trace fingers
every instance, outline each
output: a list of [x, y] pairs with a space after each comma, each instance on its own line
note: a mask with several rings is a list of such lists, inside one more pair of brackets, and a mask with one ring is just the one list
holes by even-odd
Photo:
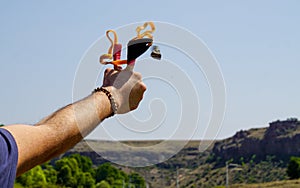
[[114, 69], [108, 68], [106, 69], [105, 69], [103, 81], [103, 86], [107, 86], [111, 85], [112, 80], [111, 77], [112, 73], [113, 75]]
[[121, 71], [122, 70], [122, 66], [118, 65], [114, 65], [114, 70], [119, 71]]
[[103, 84], [104, 87], [112, 87], [114, 92], [113, 91], [113, 95], [119, 107], [118, 112], [118, 113], [123, 114], [135, 109], [139, 106], [139, 104], [143, 98], [144, 93], [146, 90], [146, 85], [143, 83], [141, 74], [137, 72], [133, 72], [134, 65], [127, 65], [126, 69], [120, 71], [114, 70], [116, 69], [107, 68], [104, 73], [104, 77]]
[[143, 93], [147, 90], [147, 89], [146, 85], [142, 82], [140, 82], [140, 88]]
[[114, 69], [108, 68], [107, 68], [104, 73], [104, 77], [107, 78], [111, 77], [112, 75], [115, 71]]
[[134, 87], [131, 92], [130, 95], [129, 100], [129, 104], [130, 110], [134, 110], [138, 108], [139, 105], [143, 98], [144, 94], [144, 93], [146, 90], [146, 85], [141, 81], [139, 81]]
[[110, 73], [114, 70], [110, 68], [106, 68], [108, 69], [105, 69], [104, 75], [107, 76], [110, 74], [112, 74]]

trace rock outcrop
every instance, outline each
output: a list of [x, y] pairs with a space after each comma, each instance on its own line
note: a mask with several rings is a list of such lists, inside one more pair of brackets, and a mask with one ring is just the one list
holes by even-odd
[[270, 126], [266, 128], [251, 129], [246, 131], [242, 130], [238, 132], [232, 137], [215, 143], [213, 150], [213, 154], [221, 160], [226, 161], [232, 159], [236, 161], [240, 160], [242, 158], [247, 161], [253, 159], [258, 160], [262, 160], [269, 156], [276, 156], [276, 159], [281, 160], [288, 160], [289, 157], [294, 155], [299, 157], [300, 153], [300, 122], [296, 119], [290, 119], [283, 121], [276, 121], [269, 124]]

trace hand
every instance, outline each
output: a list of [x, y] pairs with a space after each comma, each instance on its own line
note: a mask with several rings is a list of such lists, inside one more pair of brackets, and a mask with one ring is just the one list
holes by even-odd
[[122, 70], [120, 71], [112, 69], [106, 69], [104, 74], [103, 85], [106, 89], [110, 91], [116, 102], [118, 106], [118, 110], [117, 113], [119, 114], [123, 114], [128, 112], [137, 108], [139, 104], [143, 97], [144, 92], [146, 91], [146, 87], [144, 83], [142, 81], [142, 77], [140, 73], [134, 72], [133, 72], [129, 69]]

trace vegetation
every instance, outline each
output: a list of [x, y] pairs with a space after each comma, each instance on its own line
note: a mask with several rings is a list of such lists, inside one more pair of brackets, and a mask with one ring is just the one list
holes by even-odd
[[[232, 185], [229, 187], [234, 188], [298, 188], [300, 184], [300, 180], [285, 180], [283, 181], [277, 181], [265, 183], [253, 184], [240, 184]], [[222, 187], [225, 188], [225, 186]], [[219, 188], [221, 188], [220, 186]]]
[[[268, 156], [266, 160], [258, 162], [258, 163], [253, 160], [249, 162], [244, 162], [242, 156], [238, 163], [234, 163], [239, 166], [229, 168], [229, 181], [230, 185], [237, 184], [241, 185], [244, 184], [255, 184], [265, 182], [269, 182], [283, 180], [287, 180], [288, 178], [286, 174], [286, 167], [282, 161], [277, 161], [274, 156]], [[179, 173], [183, 175], [183, 177], [180, 181], [180, 186], [188, 188], [197, 187], [207, 187], [207, 188], [225, 185], [226, 181], [226, 167], [224, 166], [222, 167], [216, 166], [216, 162], [206, 163], [208, 164], [204, 164], [195, 169], [191, 171], [187, 171], [179, 170]], [[176, 185], [173, 183], [168, 187], [173, 187]], [[209, 159], [209, 157], [206, 158]]]
[[[278, 121], [274, 123], [268, 128], [262, 128], [252, 129], [248, 131], [240, 131], [232, 137], [225, 140], [216, 141], [214, 145], [209, 145], [212, 141], [207, 141], [208, 149], [203, 152], [199, 152], [199, 141], [191, 141], [178, 153], [166, 161], [153, 166], [141, 168], [134, 168], [135, 173], [126, 173], [115, 166], [105, 162], [106, 160], [100, 157], [83, 142], [79, 144], [67, 153], [68, 157], [35, 168], [31, 171], [21, 176], [17, 181], [16, 187], [82, 187], [105, 188], [130, 187], [132, 188], [145, 187], [146, 183], [142, 176], [146, 179], [150, 187], [167, 187], [171, 188], [176, 187], [176, 182], [179, 181], [179, 187], [191, 188], [200, 187], [198, 188], [224, 187], [226, 180], [226, 162], [233, 164], [228, 171], [230, 187], [252, 188], [263, 187], [299, 187], [300, 180], [288, 180], [300, 178], [300, 157], [290, 157], [300, 155], [288, 152], [286, 148], [295, 148], [299, 147], [300, 123], [295, 119], [290, 119], [286, 121]], [[129, 156], [124, 149], [113, 142], [101, 141], [85, 141], [94, 146], [105, 148], [106, 152], [114, 153], [114, 157], [124, 160]], [[167, 153], [172, 150], [167, 148], [153, 151], [142, 152], [136, 151], [135, 159], [150, 160]], [[137, 146], [146, 146], [158, 144], [156, 141], [128, 141], [126, 144]], [[265, 144], [265, 148], [271, 149], [278, 152], [261, 153], [262, 149], [257, 148], [259, 144]], [[215, 145], [220, 146], [220, 152], [228, 149], [227, 153], [215, 153], [214, 150]], [[94, 160], [94, 165], [89, 158], [73, 154], [79, 152], [83, 155], [89, 156]], [[240, 143], [245, 143], [257, 140], [256, 144], [244, 145]], [[181, 141], [169, 141], [171, 146], [179, 143]], [[227, 155], [236, 150], [234, 157]], [[294, 149], [289, 149], [292, 151], [297, 151]]]
[[90, 158], [78, 154], [74, 154], [67, 157], [65, 157], [54, 162], [54, 164], [47, 163], [36, 167], [25, 173], [16, 179], [16, 184], [19, 186], [36, 188], [35, 187], [50, 187], [93, 188], [120, 188], [124, 187], [137, 188], [145, 188], [146, 186], [145, 181], [139, 174], [135, 173], [126, 174], [125, 172], [113, 166], [109, 163], [105, 163], [94, 168]]
[[290, 179], [299, 179], [300, 177], [300, 157], [296, 157], [292, 156], [290, 159], [287, 169], [287, 175], [288, 175]]

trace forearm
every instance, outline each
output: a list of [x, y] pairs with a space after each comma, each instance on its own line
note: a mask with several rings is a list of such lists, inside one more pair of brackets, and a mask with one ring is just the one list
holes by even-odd
[[112, 108], [110, 102], [115, 101], [117, 108], [114, 108], [117, 113], [126, 113], [137, 108], [147, 87], [142, 82], [141, 74], [127, 70], [118, 71], [111, 69], [106, 69], [104, 75], [103, 86], [110, 92], [114, 99], [110, 95], [110, 99], [102, 92], [96, 92], [82, 100], [63, 108], [45, 118], [34, 126], [20, 125], [5, 126], [5, 128], [12, 134], [16, 141], [18, 148], [18, 161], [17, 174], [19, 175], [37, 165], [45, 162], [58, 155], [63, 153], [72, 147], [93, 130], [98, 124], [112, 113]]
[[61, 136], [61, 140], [68, 139], [68, 137], [78, 138], [80, 140], [88, 134], [102, 121], [112, 113], [110, 102], [105, 94], [101, 92], [97, 92], [75, 103], [68, 105], [61, 109], [55, 112], [49, 116], [43, 119], [34, 126], [50, 126], [55, 134]]
[[97, 92], [73, 104], [68, 105], [65, 107], [55, 112], [49, 116], [39, 122], [34, 126], [46, 126], [51, 130], [50, 132], [57, 138], [53, 142], [53, 147], [57, 150], [56, 154], [60, 154], [71, 147], [78, 143], [81, 139], [87, 135], [102, 121], [111, 114], [111, 106], [109, 101], [106, 95], [101, 92]]
[[[45, 162], [58, 155], [63, 153], [72, 147], [88, 134], [104, 119], [112, 113], [110, 103], [106, 95], [100, 92], [97, 92], [73, 104], [67, 106], [55, 112], [38, 123], [34, 126], [19, 125], [7, 126], [7, 128], [13, 135], [17, 143], [19, 152], [18, 167], [18, 173], [19, 175], [37, 165]], [[23, 126], [21, 130], [19, 126]]]

